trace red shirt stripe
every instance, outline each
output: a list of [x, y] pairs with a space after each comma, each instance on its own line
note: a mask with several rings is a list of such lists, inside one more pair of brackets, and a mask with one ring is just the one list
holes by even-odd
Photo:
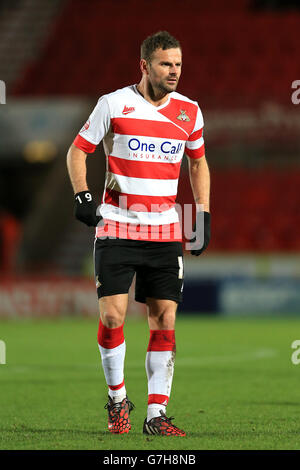
[[81, 136], [78, 134], [73, 142], [74, 145], [83, 151], [87, 153], [92, 153], [95, 151], [96, 147], [96, 145], [89, 142]]
[[103, 219], [104, 224], [96, 227], [96, 237], [106, 238], [106, 237], [127, 239], [147, 241], [148, 240], [160, 242], [168, 242], [173, 241], [182, 242], [182, 237], [180, 224], [179, 222], [162, 225], [140, 225], [123, 223], [116, 221], [105, 219]]
[[106, 189], [105, 195], [104, 202], [125, 209], [130, 209], [136, 212], [143, 212], [147, 211], [154, 212], [163, 212], [170, 209], [175, 205], [176, 195], [168, 196], [149, 196], [129, 194], [125, 193], [121, 193], [115, 190], [110, 189]]
[[192, 103], [178, 99], [171, 98], [169, 104], [165, 107], [160, 110], [159, 109], [159, 113], [167, 117], [167, 118], [175, 123], [183, 129], [190, 135], [195, 125], [195, 121], [198, 109], [196, 104]]
[[195, 141], [201, 138], [203, 133], [203, 127], [202, 129], [198, 129], [200, 130], [193, 132], [195, 133], [192, 133], [188, 140], [191, 141]]
[[136, 161], [124, 159], [112, 156], [108, 156], [108, 163], [109, 171], [115, 174], [131, 177], [141, 178], [160, 179], [178, 179], [180, 171], [181, 162], [175, 163], [163, 163], [151, 161]]
[[188, 135], [182, 130], [178, 127], [169, 122], [148, 120], [130, 118], [126, 117], [127, 118], [112, 118], [111, 120], [113, 133], [132, 136], [143, 136], [173, 139], [181, 140], [185, 141], [188, 139]]
[[203, 157], [205, 153], [205, 148], [204, 144], [198, 149], [187, 149], [189, 148], [185, 147], [185, 152], [189, 158], [196, 159]]

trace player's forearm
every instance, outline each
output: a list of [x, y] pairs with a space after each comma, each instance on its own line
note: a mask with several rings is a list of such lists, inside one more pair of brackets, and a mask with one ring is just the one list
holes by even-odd
[[86, 160], [87, 154], [81, 150], [73, 144], [72, 144], [68, 151], [67, 158], [67, 166], [69, 175], [73, 189], [75, 194], [79, 192], [88, 190], [86, 178]]
[[203, 210], [210, 213], [210, 174], [207, 162], [205, 156], [201, 158], [196, 160], [189, 159], [189, 173], [191, 186], [193, 193], [196, 206], [199, 204], [203, 205]]

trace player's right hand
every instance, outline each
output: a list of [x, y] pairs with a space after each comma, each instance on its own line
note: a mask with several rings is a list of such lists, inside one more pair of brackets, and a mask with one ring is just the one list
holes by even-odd
[[96, 215], [97, 208], [95, 203], [90, 192], [88, 191], [82, 191], [75, 194], [75, 218], [89, 226], [96, 226], [103, 217]]

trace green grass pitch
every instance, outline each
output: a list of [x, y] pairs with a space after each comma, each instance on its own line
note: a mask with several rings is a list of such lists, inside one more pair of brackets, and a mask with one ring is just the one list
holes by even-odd
[[134, 450], [271, 449], [300, 449], [300, 399], [299, 388], [300, 366], [292, 363], [292, 342], [300, 337], [300, 319], [286, 316], [262, 318], [252, 317], [241, 318], [200, 316], [179, 314], [176, 327], [177, 356], [171, 397], [166, 414], [175, 416], [174, 423], [186, 431], [187, 437], [146, 436], [141, 433], [147, 405], [147, 385], [144, 364], [148, 338], [148, 329], [146, 320], [128, 318], [125, 325], [126, 348], [125, 377], [128, 395], [136, 407], [132, 414], [132, 431], [127, 435], [111, 435], [107, 430], [107, 413], [104, 408], [107, 394], [97, 343], [98, 319], [63, 318], [58, 320], [0, 320], [0, 339], [6, 342], [7, 365], [0, 365], [0, 449], [61, 449]]

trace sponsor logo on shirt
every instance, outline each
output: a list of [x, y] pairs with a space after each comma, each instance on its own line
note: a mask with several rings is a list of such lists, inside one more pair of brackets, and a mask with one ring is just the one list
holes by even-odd
[[186, 111], [184, 110], [180, 110], [180, 114], [181, 115], [177, 116], [177, 119], [181, 121], [188, 122], [190, 121], [190, 119], [186, 113]]
[[122, 114], [126, 115], [130, 113], [135, 111], [135, 107], [128, 107], [125, 105], [123, 110], [122, 113]]
[[159, 151], [165, 154], [178, 154], [183, 151], [183, 143], [179, 143], [176, 145], [172, 145], [171, 141], [166, 141], [162, 142], [158, 149], [157, 149], [155, 144], [141, 141], [137, 138], [133, 138], [129, 140], [128, 144], [129, 148], [131, 151], [135, 151], [152, 152]]

